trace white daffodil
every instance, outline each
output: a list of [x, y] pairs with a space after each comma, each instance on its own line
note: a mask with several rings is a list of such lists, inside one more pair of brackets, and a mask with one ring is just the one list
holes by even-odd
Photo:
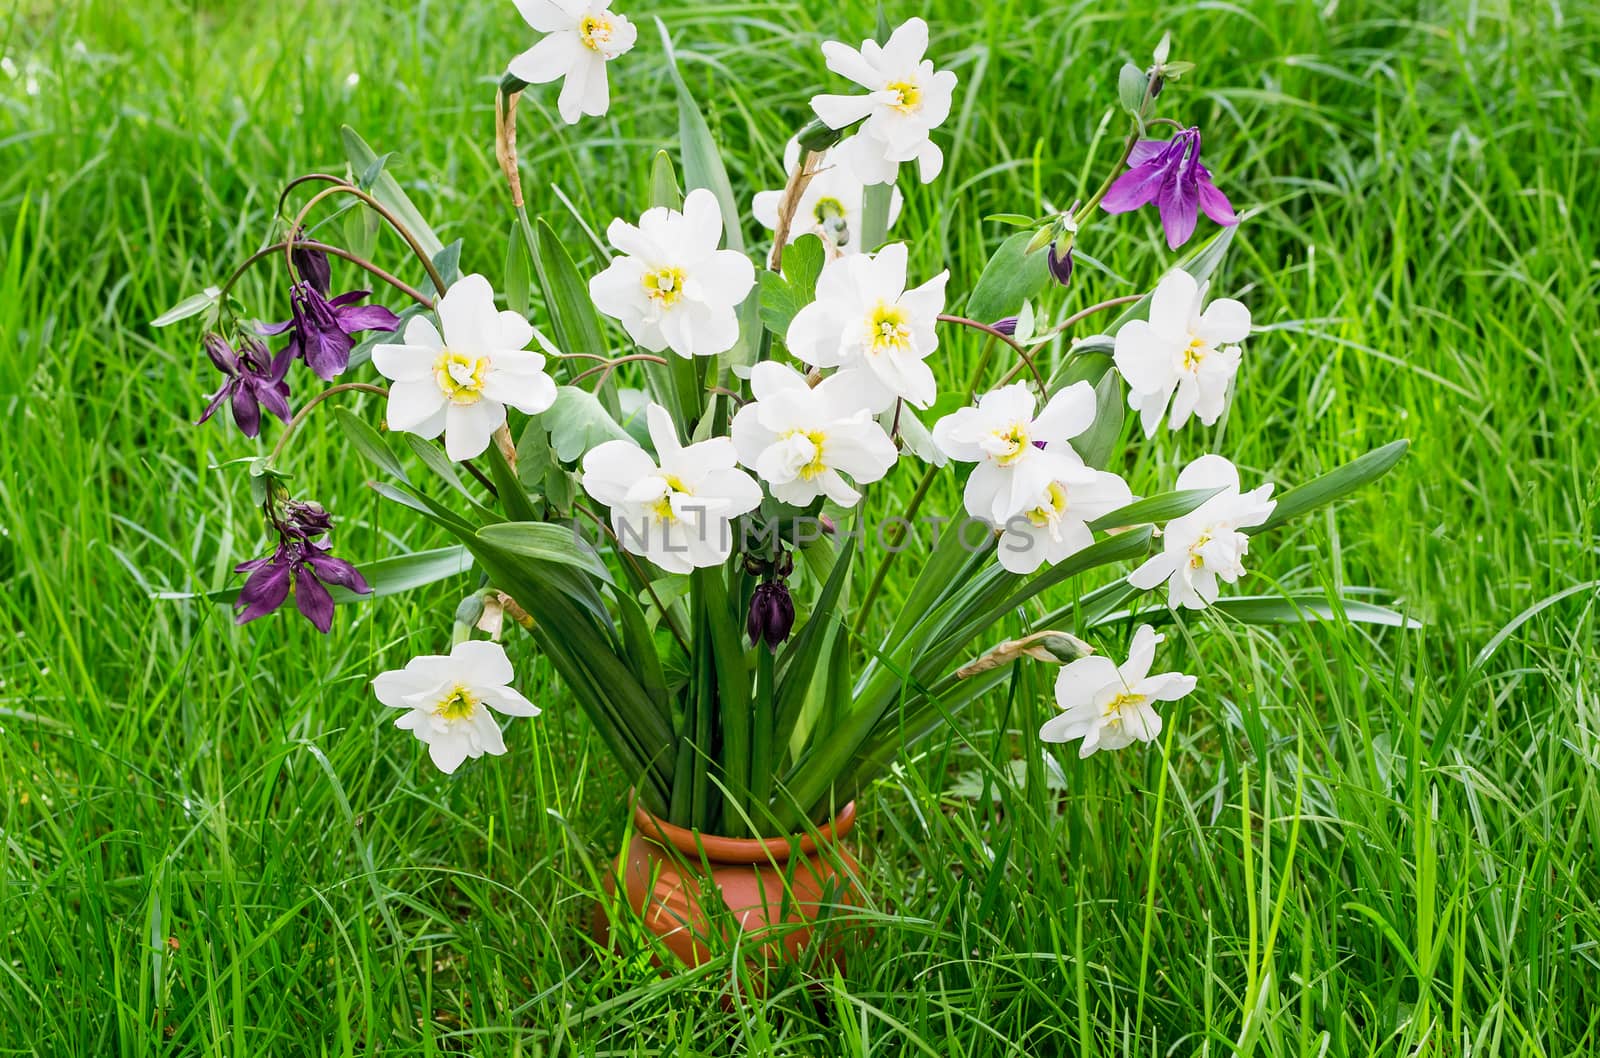
[[861, 121], [859, 132], [838, 147], [847, 154], [858, 176], [867, 184], [893, 183], [900, 163], [916, 160], [922, 182], [931, 182], [942, 170], [943, 158], [940, 148], [929, 140], [929, 132], [944, 122], [950, 111], [957, 78], [951, 71], [936, 71], [933, 63], [924, 58], [928, 42], [928, 26], [921, 18], [912, 18], [896, 29], [884, 46], [866, 39], [858, 50], [839, 42], [828, 41], [821, 46], [829, 69], [868, 90], [865, 95], [818, 95], [811, 100], [814, 112], [830, 128], [841, 129]]
[[581, 484], [588, 494], [611, 509], [613, 529], [622, 548], [645, 557], [667, 572], [686, 573], [694, 568], [718, 565], [729, 557], [733, 542], [731, 520], [758, 507], [762, 497], [759, 485], [736, 467], [737, 455], [733, 441], [725, 436], [683, 447], [667, 411], [652, 403], [646, 410], [648, 428], [660, 465], [631, 440], [611, 440], [585, 454]]
[[792, 354], [816, 368], [842, 367], [854, 380], [860, 404], [882, 412], [898, 398], [918, 407], [928, 407], [937, 397], [937, 383], [925, 360], [939, 346], [935, 323], [943, 307], [948, 271], [911, 290], [906, 289], [908, 253], [905, 244], [886, 245], [877, 254], [857, 254], [832, 260], [825, 265], [817, 283], [816, 299], [794, 316], [785, 339]]
[[967, 482], [963, 501], [970, 515], [1002, 527], [1014, 516], [1037, 507], [1052, 485], [1072, 471], [1072, 466], [1063, 453], [1064, 442], [1091, 427], [1095, 413], [1095, 388], [1085, 380], [1058, 391], [1035, 418], [1035, 400], [1028, 384], [1014, 383], [981, 396], [977, 406], [960, 409], [936, 422], [933, 432], [934, 443], [952, 460], [977, 463]]
[[607, 112], [610, 100], [606, 63], [629, 51], [636, 42], [637, 30], [627, 18], [610, 10], [609, 0], [514, 0], [522, 16], [534, 30], [548, 34], [531, 48], [510, 61], [508, 71], [520, 80], [537, 84], [565, 78], [558, 100], [558, 113], [567, 124], [576, 124], [583, 115], [600, 116]]
[[1137, 588], [1148, 590], [1165, 581], [1169, 584], [1169, 606], [1201, 610], [1219, 597], [1219, 581], [1232, 584], [1245, 572], [1242, 560], [1248, 549], [1249, 537], [1239, 529], [1261, 525], [1270, 517], [1277, 503], [1270, 498], [1274, 486], [1267, 484], [1241, 495], [1239, 473], [1231, 462], [1219, 455], [1203, 455], [1188, 465], [1177, 478], [1177, 490], [1224, 489], [1192, 512], [1167, 523], [1162, 534], [1163, 550], [1136, 569], [1127, 580]]
[[740, 336], [736, 310], [755, 283], [755, 268], [741, 252], [718, 249], [725, 228], [716, 195], [703, 188], [689, 192], [682, 212], [658, 206], [644, 212], [637, 227], [616, 218], [607, 229], [608, 240], [622, 254], [589, 282], [590, 294], [598, 310], [620, 321], [635, 342], [654, 353], [669, 348], [682, 357], [720, 354], [733, 346]]
[[413, 659], [402, 669], [383, 672], [372, 681], [376, 697], [387, 707], [406, 711], [394, 721], [397, 728], [411, 731], [418, 740], [427, 744], [432, 762], [446, 773], [453, 773], [465, 759], [506, 753], [502, 732], [490, 710], [510, 716], [536, 717], [541, 710], [509, 686], [515, 674], [502, 646], [486, 641], [467, 641], [456, 645], [448, 656], [423, 656]]
[[1016, 574], [1032, 573], [1045, 563], [1055, 564], [1093, 544], [1093, 534], [1087, 524], [1134, 501], [1130, 489], [1120, 476], [1086, 466], [1068, 442], [1048, 443], [1044, 453], [1057, 461], [1054, 480], [1039, 494], [1035, 504], [1008, 518], [998, 545], [998, 556], [1002, 567]]
[[1233, 299], [1219, 299], [1202, 308], [1207, 288], [1181, 268], [1164, 276], [1151, 297], [1149, 319], [1129, 321], [1118, 331], [1115, 341], [1115, 365], [1130, 387], [1129, 405], [1140, 414], [1146, 437], [1153, 437], [1170, 402], [1169, 429], [1177, 430], [1194, 414], [1205, 425], [1215, 424], [1224, 409], [1227, 391], [1238, 370], [1242, 355], [1238, 343], [1248, 336], [1252, 322], [1247, 307]]
[[[816, 167], [816, 172], [799, 198], [788, 235], [787, 243], [807, 234], [816, 234], [830, 250], [830, 256], [853, 253], [861, 249], [862, 209], [865, 186], [843, 153], [836, 148], [824, 153]], [[753, 213], [756, 220], [769, 230], [776, 230], [784, 192], [780, 189], [759, 192], [753, 198]], [[791, 139], [785, 147], [784, 171], [791, 174], [801, 159], [798, 139]], [[888, 216], [889, 227], [897, 220], [903, 204], [903, 197], [897, 188], [892, 190]]]
[[749, 382], [755, 401], [742, 407], [732, 422], [732, 438], [741, 463], [754, 470], [766, 483], [775, 499], [800, 507], [823, 495], [841, 506], [854, 505], [861, 494], [843, 479], [846, 473], [859, 485], [881, 480], [899, 457], [893, 441], [854, 394], [849, 376], [836, 375], [811, 388], [800, 372], [769, 360], [754, 365]]
[[444, 433], [447, 455], [456, 462], [482, 454], [495, 430], [506, 422], [506, 405], [533, 415], [548, 409], [556, 399], [556, 384], [544, 370], [546, 356], [526, 348], [537, 332], [519, 313], [496, 309], [494, 292], [485, 278], [475, 274], [458, 279], [437, 302], [438, 329], [425, 317], [415, 317], [406, 324], [402, 344], [380, 344], [373, 349], [373, 362], [379, 372], [392, 381], [387, 408], [388, 428], [432, 439]]
[[1150, 743], [1161, 733], [1162, 719], [1155, 711], [1154, 702], [1179, 700], [1193, 691], [1196, 677], [1172, 672], [1149, 675], [1157, 645], [1165, 639], [1143, 624], [1134, 633], [1127, 661], [1119, 667], [1107, 658], [1095, 654], [1067, 663], [1058, 674], [1055, 690], [1056, 703], [1061, 712], [1041, 726], [1040, 739], [1054, 744], [1080, 739], [1079, 756], [1084, 759], [1100, 749], [1117, 750], [1139, 741]]

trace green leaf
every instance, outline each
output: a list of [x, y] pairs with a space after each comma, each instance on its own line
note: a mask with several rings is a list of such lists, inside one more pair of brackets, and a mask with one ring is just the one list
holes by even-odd
[[565, 352], [603, 353], [607, 348], [585, 282], [561, 241], [548, 223], [540, 219], [537, 226], [536, 249], [533, 261], [551, 318], [556, 344]]
[[[1321, 621], [1344, 621], [1410, 629], [1423, 628], [1421, 622], [1388, 608], [1352, 598], [1341, 598], [1333, 602], [1324, 593], [1311, 594], [1222, 597], [1211, 604], [1209, 610], [1224, 614], [1242, 623], [1252, 625], [1278, 625], [1315, 623]], [[1176, 613], [1164, 606], [1136, 612], [1139, 619], [1153, 623], [1163, 623], [1175, 619]], [[1097, 623], [1110, 623], [1136, 616], [1131, 609], [1103, 616]]]
[[674, 210], [681, 210], [683, 202], [683, 193], [679, 184], [675, 168], [669, 155], [665, 150], [658, 150], [652, 164], [650, 185], [651, 189], [650, 200], [653, 207], [663, 207]]
[[1191, 513], [1208, 500], [1224, 491], [1222, 487], [1207, 489], [1194, 489], [1169, 492], [1139, 500], [1109, 513], [1089, 523], [1091, 529], [1100, 530], [1164, 522]]
[[577, 533], [573, 525], [541, 522], [508, 522], [485, 526], [476, 533], [478, 539], [508, 553], [549, 563], [568, 566], [605, 581], [609, 580], [609, 574], [600, 558]]
[[1120, 375], [1116, 371], [1104, 370], [1095, 386], [1096, 410], [1094, 419], [1089, 429], [1069, 441], [1087, 466], [1103, 470], [1108, 466], [1122, 431], [1125, 415], [1125, 402]]
[[997, 213], [983, 217], [985, 221], [1000, 223], [1008, 226], [1033, 229], [1040, 223], [1037, 218], [1014, 213]]
[[1143, 112], [1148, 84], [1148, 77], [1141, 68], [1131, 63], [1125, 63], [1120, 69], [1118, 81], [1118, 90], [1119, 100], [1124, 110], [1131, 116], [1138, 117]]
[[445, 247], [378, 156], [356, 131], [348, 126], [341, 126], [341, 132], [347, 156], [354, 173], [365, 174], [376, 165], [378, 172], [369, 189], [372, 196], [388, 209], [411, 233], [423, 251], [432, 259]]
[[410, 482], [406, 472], [388, 445], [374, 428], [346, 408], [338, 407], [334, 409], [336, 420], [359, 452], [371, 462], [400, 481]]
[[210, 286], [205, 291], [185, 297], [152, 321], [150, 325], [155, 328], [163, 328], [198, 315], [217, 304], [220, 297], [220, 288]]
[[1038, 296], [1051, 279], [1045, 255], [1028, 255], [1024, 252], [1033, 235], [1029, 231], [1013, 233], [999, 247], [986, 265], [967, 302], [966, 315], [980, 322], [989, 323], [1018, 313], [1026, 299]]
[[528, 316], [531, 303], [531, 264], [526, 240], [519, 223], [514, 222], [509, 230], [503, 287], [506, 295], [508, 307], [524, 317]]
[[596, 446], [609, 440], [631, 440], [630, 436], [604, 408], [592, 393], [577, 387], [565, 386], [558, 388], [556, 402], [537, 418], [549, 432], [550, 444], [560, 462], [571, 463]]
[[1284, 493], [1278, 499], [1274, 512], [1262, 525], [1242, 530], [1252, 535], [1276, 527], [1293, 518], [1330, 503], [1360, 488], [1388, 472], [1404, 456], [1410, 441], [1401, 439], [1372, 451], [1338, 468]]
[[[432, 256], [432, 261], [447, 289], [460, 278], [460, 259], [464, 241], [458, 238]], [[430, 279], [429, 287], [433, 286]]]
[[825, 254], [821, 239], [809, 233], [797, 239], [785, 247], [782, 264], [782, 275], [769, 271], [759, 272], [759, 315], [766, 327], [781, 339], [796, 314], [815, 299], [816, 284], [823, 266]]

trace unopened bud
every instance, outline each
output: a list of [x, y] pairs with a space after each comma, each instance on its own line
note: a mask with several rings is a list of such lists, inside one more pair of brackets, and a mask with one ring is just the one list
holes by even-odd
[[840, 142], [844, 136], [844, 130], [832, 128], [819, 119], [805, 126], [797, 136], [799, 146], [805, 150], [817, 152], [826, 151]]

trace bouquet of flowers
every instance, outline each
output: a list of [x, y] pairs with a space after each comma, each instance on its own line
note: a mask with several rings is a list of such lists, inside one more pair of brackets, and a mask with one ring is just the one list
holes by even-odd
[[[1058, 665], [1056, 712], [1038, 734], [1089, 754], [1153, 740], [1162, 729], [1161, 706], [1194, 691], [1194, 677], [1160, 669], [1158, 624], [1211, 608], [1246, 622], [1327, 616], [1396, 623], [1395, 613], [1349, 598], [1232, 595], [1253, 541], [1379, 477], [1403, 455], [1401, 440], [1280, 494], [1209, 453], [1138, 497], [1122, 475], [1139, 443], [1218, 422], [1230, 405], [1252, 327], [1248, 307], [1208, 291], [1240, 220], [1201, 159], [1201, 131], [1169, 116], [1170, 86], [1192, 72], [1163, 39], [1148, 65], [1125, 65], [1117, 82], [1125, 139], [1097, 187], [1065, 210], [991, 218], [1013, 228], [978, 277], [953, 277], [927, 263], [932, 246], [905, 229], [897, 180], [936, 181], [945, 161], [936, 140], [960, 84], [929, 55], [929, 27], [916, 17], [859, 45], [822, 45], [833, 83], [785, 150], [785, 186], [742, 196], [732, 187], [709, 125], [668, 55], [680, 110], [675, 154], [655, 155], [651, 200], [588, 246], [567, 244], [524, 206], [516, 142], [518, 100], [535, 86], [560, 80], [558, 114], [569, 125], [608, 109], [608, 67], [634, 52], [638, 29], [604, 0], [515, 0], [538, 40], [510, 63], [497, 98], [496, 145], [514, 215], [500, 283], [461, 268], [479, 249], [441, 242], [377, 154], [347, 128], [348, 176], [308, 174], [283, 190], [280, 230], [226, 280], [156, 322], [202, 317], [204, 350], [224, 377], [200, 421], [228, 406], [240, 432], [257, 438], [265, 413], [286, 423], [269, 455], [247, 460], [271, 551], [236, 567], [243, 584], [225, 596], [245, 624], [289, 605], [326, 633], [340, 603], [473, 576], [448, 648], [377, 676], [372, 689], [444, 771], [507, 748], [499, 716], [536, 716], [499, 637], [523, 629], [618, 760], [643, 808], [674, 825], [729, 837], [793, 833], [825, 821], [917, 740], [950, 724], [1021, 665]], [[382, 496], [450, 534], [455, 546], [356, 565], [330, 549], [333, 520], [285, 471], [303, 421], [332, 414], [345, 447], [373, 463]], [[1153, 206], [1173, 252], [1191, 244], [1202, 213], [1214, 227], [1151, 288], [1079, 297], [1073, 257], [1098, 223]], [[233, 293], [239, 276], [258, 263], [286, 269], [290, 319], [259, 323]], [[379, 224], [399, 235], [407, 257], [391, 271], [370, 259]], [[960, 484], [962, 511], [927, 511], [940, 475]], [[335, 294], [334, 270], [362, 272], [362, 288]], [[328, 384], [292, 410], [291, 395], [314, 378]], [[371, 551], [372, 543], [340, 539], [341, 555]]]

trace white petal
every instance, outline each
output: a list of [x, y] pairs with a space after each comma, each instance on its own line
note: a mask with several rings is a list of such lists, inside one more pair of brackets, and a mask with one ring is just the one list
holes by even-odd
[[452, 461], [461, 462], [478, 456], [487, 450], [493, 432], [506, 422], [504, 406], [494, 400], [482, 399], [471, 405], [450, 404], [446, 411], [445, 443], [446, 453]]
[[459, 681], [473, 688], [503, 686], [510, 683], [514, 677], [514, 669], [503, 647], [495, 642], [480, 640], [469, 640], [456, 645], [452, 650], [450, 656]]
[[585, 49], [577, 33], [569, 30], [552, 32], [526, 51], [512, 59], [508, 66], [508, 72], [524, 81], [535, 84], [547, 83], [567, 75], [574, 63]]
[[495, 306], [493, 289], [481, 274], [470, 274], [456, 281], [439, 301], [436, 310], [440, 319], [446, 344], [456, 351], [478, 355], [490, 352], [497, 343], [500, 328], [499, 313]]
[[439, 417], [449, 403], [431, 376], [421, 380], [397, 382], [390, 388], [386, 414], [389, 430], [412, 433], [422, 437], [435, 437], [443, 427], [443, 421]]
[[431, 378], [434, 364], [439, 355], [439, 347], [384, 344], [374, 346], [372, 356], [373, 364], [384, 377], [394, 381], [417, 381]]
[[464, 736], [454, 734], [432, 740], [429, 744], [429, 755], [435, 765], [446, 774], [452, 774], [470, 754], [470, 748]]

